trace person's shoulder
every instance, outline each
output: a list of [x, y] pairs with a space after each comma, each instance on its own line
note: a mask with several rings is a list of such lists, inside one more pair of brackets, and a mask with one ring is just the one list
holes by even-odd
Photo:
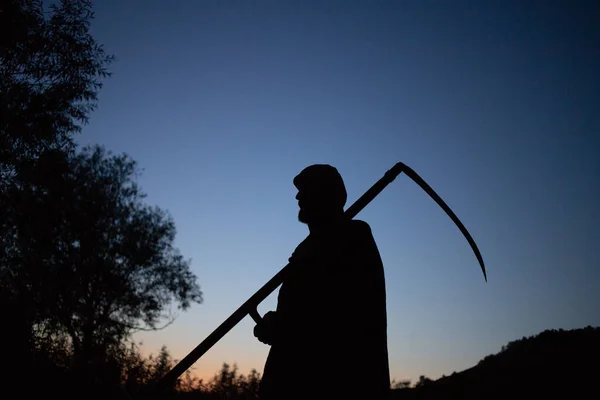
[[357, 219], [353, 219], [349, 221], [349, 224], [353, 227], [357, 228], [358, 229], [370, 229], [370, 226], [366, 221]]
[[370, 226], [366, 221], [353, 219], [349, 221], [349, 228], [352, 233], [365, 235], [371, 235], [372, 231]]

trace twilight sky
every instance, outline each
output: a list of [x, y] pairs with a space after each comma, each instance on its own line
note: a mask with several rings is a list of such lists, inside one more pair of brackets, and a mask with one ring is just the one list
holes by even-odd
[[[79, 144], [102, 144], [114, 152], [130, 154], [145, 171], [139, 180], [148, 202], [170, 211], [178, 230], [176, 245], [189, 258], [204, 293], [204, 304], [194, 306], [163, 331], [137, 335], [148, 354], [167, 344], [175, 358], [182, 358], [280, 269], [308, 232], [298, 221], [293, 178], [306, 165], [326, 162], [338, 168], [347, 183], [349, 205], [399, 160], [410, 166], [438, 192], [472, 233], [486, 262], [489, 280], [486, 284], [468, 243], [445, 213], [408, 177], [401, 175], [358, 216], [372, 226], [386, 269], [389, 351], [392, 378], [417, 380], [420, 374], [434, 378], [470, 367], [506, 343], [548, 329], [570, 329], [600, 325], [600, 32], [598, 2], [587, 1], [225, 1], [97, 1], [92, 33], [117, 60], [100, 95], [99, 107], [79, 138]], [[209, 379], [224, 362], [237, 363], [242, 373], [262, 369], [269, 348], [253, 338], [253, 321], [248, 317], [194, 365], [196, 374]], [[277, 290], [258, 308], [263, 313], [275, 307]], [[362, 365], [341, 366], [352, 376], [360, 376]], [[336, 360], [315, 360], [315, 369], [328, 362]]]

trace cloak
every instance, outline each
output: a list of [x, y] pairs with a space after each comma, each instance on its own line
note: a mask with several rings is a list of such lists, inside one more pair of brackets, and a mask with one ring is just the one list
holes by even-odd
[[387, 398], [390, 388], [387, 342], [386, 294], [383, 264], [370, 227], [366, 222], [358, 220], [346, 220], [325, 231], [313, 233], [297, 247], [291, 259], [294, 263], [294, 268], [280, 287], [276, 312], [277, 322], [275, 336], [264, 369], [260, 389], [260, 400], [309, 399], [365, 399], [376, 400]]

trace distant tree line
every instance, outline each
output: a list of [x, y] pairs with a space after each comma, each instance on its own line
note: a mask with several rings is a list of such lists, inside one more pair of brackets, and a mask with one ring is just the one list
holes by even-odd
[[560, 399], [585, 398], [600, 398], [600, 389], [596, 383], [598, 372], [597, 362], [600, 358], [600, 328], [589, 326], [583, 328], [570, 330], [550, 329], [535, 335], [515, 340], [503, 346], [499, 352], [485, 357], [474, 367], [433, 381], [425, 378], [418, 380], [423, 383], [410, 388], [404, 388], [393, 391], [393, 399], [403, 400], [420, 399], [439, 400], [504, 399], [508, 398], [515, 399], [545, 398]]

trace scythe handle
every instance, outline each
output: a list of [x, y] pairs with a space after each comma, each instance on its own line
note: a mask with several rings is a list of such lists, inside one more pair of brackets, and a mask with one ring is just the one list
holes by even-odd
[[[160, 392], [173, 386], [179, 376], [189, 368], [204, 354], [244, 318], [249, 315], [258, 323], [261, 319], [256, 307], [277, 288], [281, 285], [291, 269], [296, 265], [289, 263], [284, 267], [233, 313], [204, 340], [157, 382], [155, 389]], [[388, 185], [401, 173], [405, 172], [418, 184], [433, 197], [436, 201], [451, 217], [459, 226], [464, 234], [466, 229], [443, 201], [437, 195], [416, 173], [402, 162], [398, 162], [389, 170], [353, 204], [344, 212], [345, 217], [352, 219], [365, 207]], [[478, 258], [485, 276], [485, 271], [481, 257], [471, 237], [467, 231], [466, 235]], [[310, 234], [304, 241], [311, 240]]]

